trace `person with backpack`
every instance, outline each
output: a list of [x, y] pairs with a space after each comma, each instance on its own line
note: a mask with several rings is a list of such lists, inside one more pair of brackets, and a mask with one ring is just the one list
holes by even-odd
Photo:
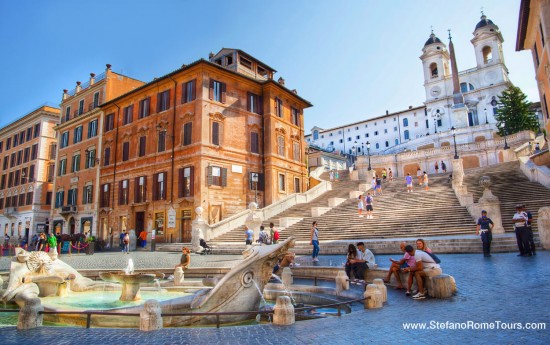
[[280, 236], [278, 230], [274, 229], [274, 223], [271, 222], [269, 226], [270, 226], [270, 231], [271, 241], [272, 239], [271, 243], [274, 244], [278, 243], [279, 238]]
[[367, 219], [373, 219], [372, 215], [373, 209], [373, 199], [370, 192], [366, 194], [368, 195], [367, 196], [365, 200], [367, 215]]
[[260, 231], [259, 236], [258, 243], [263, 244], [268, 244], [268, 240], [269, 236], [265, 230], [264, 226], [260, 226]]

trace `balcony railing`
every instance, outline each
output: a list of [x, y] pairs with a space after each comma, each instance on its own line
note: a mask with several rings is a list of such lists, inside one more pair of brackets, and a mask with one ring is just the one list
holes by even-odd
[[[105, 72], [102, 73], [94, 77], [94, 83], [97, 83], [102, 80], [105, 79]], [[91, 86], [90, 85], [89, 81], [85, 82], [86, 83], [81, 84], [81, 90], [84, 90]], [[69, 91], [68, 90], [68, 94], [73, 97], [76, 93], [76, 88]]]
[[17, 207], [6, 207], [4, 210], [4, 215], [8, 217], [15, 215], [16, 212], [17, 214]]
[[77, 206], [73, 205], [69, 205], [67, 206], [61, 206], [60, 214], [64, 215], [65, 214], [72, 214], [77, 213]]

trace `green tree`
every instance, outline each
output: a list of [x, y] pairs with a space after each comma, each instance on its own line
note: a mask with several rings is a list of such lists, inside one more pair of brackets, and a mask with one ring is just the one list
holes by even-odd
[[497, 121], [498, 134], [502, 137], [505, 133], [506, 128], [506, 135], [513, 134], [525, 130], [530, 130], [536, 132], [539, 128], [538, 120], [534, 112], [530, 109], [531, 103], [527, 101], [527, 96], [517, 87], [513, 85], [503, 91], [501, 96], [497, 96], [499, 97], [497, 113], [494, 117]]

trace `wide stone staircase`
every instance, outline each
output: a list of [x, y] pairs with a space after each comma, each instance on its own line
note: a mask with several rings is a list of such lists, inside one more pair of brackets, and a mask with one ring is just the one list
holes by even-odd
[[[297, 239], [295, 250], [298, 254], [311, 254], [310, 235], [312, 221], [316, 220], [318, 224], [321, 249], [321, 254], [344, 254], [349, 243], [364, 241], [369, 249], [378, 254], [398, 252], [399, 242], [404, 241], [412, 244], [416, 238], [424, 238], [436, 253], [482, 253], [481, 241], [475, 234], [475, 221], [466, 208], [460, 205], [452, 188], [448, 174], [430, 175], [430, 186], [428, 191], [415, 183], [413, 193], [407, 193], [404, 177], [396, 177], [393, 182], [383, 182], [383, 194], [374, 197], [374, 220], [357, 216], [357, 192], [364, 181], [351, 181], [348, 172], [340, 172], [340, 181], [333, 181], [332, 189], [306, 204], [299, 204], [270, 219], [264, 220], [263, 224], [267, 230], [271, 221], [279, 229], [282, 241], [291, 236]], [[482, 195], [483, 188], [478, 184], [480, 176], [490, 176], [492, 182], [491, 191], [501, 200], [502, 218], [506, 234], [494, 234], [492, 252], [509, 252], [518, 250], [511, 222], [515, 204], [524, 202], [535, 217], [534, 227], [536, 231], [536, 222], [537, 212], [540, 207], [550, 204], [550, 191], [539, 184], [530, 182], [520, 170], [518, 161], [488, 167], [466, 170], [464, 183], [473, 195], [475, 203]], [[217, 253], [239, 253], [245, 248], [244, 239], [245, 227], [241, 226], [210, 241]], [[285, 228], [281, 227], [281, 219], [286, 217], [295, 218], [297, 222]], [[327, 208], [324, 214], [312, 217], [312, 208]], [[344, 201], [328, 208], [330, 198], [340, 198]], [[320, 179], [328, 180], [328, 174], [323, 174]], [[538, 244], [538, 236], [535, 232], [535, 239]]]
[[[345, 171], [341, 171], [339, 174], [339, 181], [332, 181], [332, 189], [321, 195], [309, 203], [299, 204], [284, 211], [275, 217], [263, 221], [262, 225], [268, 230], [270, 222], [273, 222], [276, 229], [280, 231], [282, 236], [286, 229], [281, 228], [280, 221], [283, 218], [311, 219], [311, 209], [315, 207], [327, 207], [329, 198], [349, 198], [349, 191], [358, 190], [358, 186], [362, 182], [358, 181], [351, 181], [349, 177], [349, 172]], [[246, 227], [243, 225], [214, 239], [215, 242], [235, 242], [244, 243], [245, 233]], [[320, 178], [324, 180], [329, 180], [328, 173], [324, 173]]]
[[512, 218], [515, 212], [515, 208], [516, 204], [525, 204], [527, 209], [533, 214], [533, 230], [537, 232], [537, 217], [539, 208], [550, 205], [550, 190], [538, 183], [532, 182], [523, 174], [519, 167], [519, 162], [515, 161], [482, 168], [467, 170], [464, 183], [468, 188], [468, 192], [473, 194], [474, 202], [478, 202], [483, 193], [483, 188], [479, 184], [479, 179], [483, 176], [488, 176], [491, 180], [491, 184], [490, 188], [493, 194], [499, 198], [501, 204], [502, 222], [506, 232], [514, 232]]

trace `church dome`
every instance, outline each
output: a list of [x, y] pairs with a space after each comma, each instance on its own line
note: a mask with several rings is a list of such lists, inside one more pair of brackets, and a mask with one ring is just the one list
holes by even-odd
[[426, 41], [424, 46], [425, 46], [436, 43], [442, 43], [442, 42], [438, 37], [437, 38], [433, 32], [432, 33], [427, 41]]
[[482, 14], [481, 19], [478, 23], [475, 28], [475, 30], [477, 30], [483, 27], [488, 26], [494, 26], [498, 28], [493, 22], [484, 15], [483, 16]]

